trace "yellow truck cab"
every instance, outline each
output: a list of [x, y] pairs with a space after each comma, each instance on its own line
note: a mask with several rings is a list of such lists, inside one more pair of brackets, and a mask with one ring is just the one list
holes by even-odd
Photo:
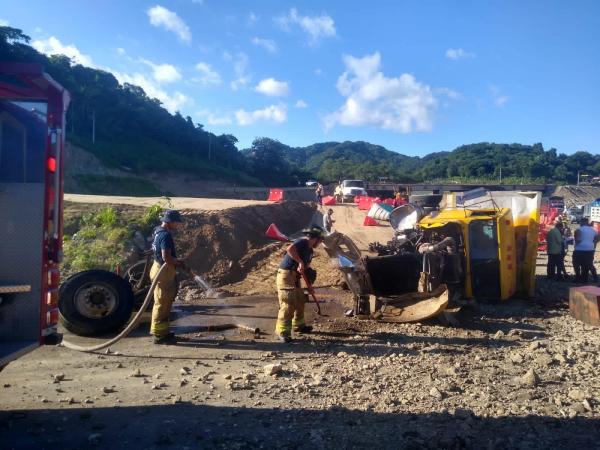
[[515, 235], [512, 214], [510, 208], [492, 209], [457, 209], [442, 209], [437, 215], [424, 217], [419, 223], [419, 227], [423, 229], [424, 233], [445, 229], [444, 234], [455, 234], [460, 232], [460, 240], [459, 251], [462, 255], [462, 262], [464, 282], [464, 290], [463, 294], [465, 298], [494, 298], [507, 299], [515, 294], [517, 286], [517, 277]]

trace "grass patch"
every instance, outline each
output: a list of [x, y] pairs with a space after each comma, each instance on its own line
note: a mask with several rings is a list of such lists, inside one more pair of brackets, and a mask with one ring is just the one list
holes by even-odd
[[115, 270], [118, 265], [124, 269], [126, 264], [135, 258], [136, 252], [132, 240], [136, 231], [141, 232], [145, 237], [149, 236], [154, 228], [160, 224], [160, 218], [165, 208], [171, 207], [171, 201], [167, 198], [161, 202], [144, 209], [140, 208], [134, 209], [130, 208], [126, 209], [110, 206], [100, 206], [94, 209], [72, 211], [65, 215], [65, 231], [63, 239], [63, 245], [64, 259], [62, 264], [61, 271], [65, 279], [75, 273], [86, 270], [95, 269]]

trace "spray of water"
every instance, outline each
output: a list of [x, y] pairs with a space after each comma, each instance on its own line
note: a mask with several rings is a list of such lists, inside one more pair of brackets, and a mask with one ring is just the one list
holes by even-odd
[[195, 275], [193, 278], [197, 285], [203, 289], [205, 297], [208, 298], [218, 298], [220, 297], [220, 293], [216, 290], [210, 286], [210, 284], [206, 281], [199, 275]]

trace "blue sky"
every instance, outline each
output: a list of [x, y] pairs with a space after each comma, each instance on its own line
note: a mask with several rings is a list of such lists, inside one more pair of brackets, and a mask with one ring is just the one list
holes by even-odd
[[215, 0], [101, 1], [53, 0], [52, 7], [40, 0], [1, 1], [0, 23], [23, 29], [40, 51], [51, 53], [62, 52], [87, 65], [111, 71], [120, 81], [138, 84], [172, 111], [178, 110], [215, 133], [233, 133], [240, 141], [239, 148], [248, 147], [256, 136], [268, 136], [295, 147], [324, 141], [365, 140], [408, 155], [423, 155], [433, 151], [450, 150], [462, 144], [486, 141], [532, 144], [538, 142], [568, 154], [581, 149], [598, 154], [600, 144], [600, 1], [399, 1], [237, 1]]

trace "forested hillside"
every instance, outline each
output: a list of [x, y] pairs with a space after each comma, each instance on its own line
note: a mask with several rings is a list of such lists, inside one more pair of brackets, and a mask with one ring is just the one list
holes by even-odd
[[[108, 166], [123, 168], [134, 173], [176, 171], [196, 173], [206, 177], [258, 185], [259, 181], [249, 176], [246, 162], [236, 148], [237, 138], [227, 134], [217, 136], [204, 130], [202, 124], [195, 124], [189, 116], [185, 118], [178, 113], [173, 115], [163, 108], [158, 100], [148, 97], [142, 88], [128, 83], [120, 85], [114, 76], [107, 72], [74, 64], [66, 56], [56, 55], [48, 57], [40, 53], [27, 44], [31, 39], [16, 28], [0, 27], [0, 61], [33, 62], [42, 64], [47, 72], [70, 92], [72, 99], [67, 115], [67, 139], [92, 153]], [[95, 119], [95, 142], [92, 142], [92, 123]]]
[[[398, 182], [451, 180], [486, 182], [499, 180], [501, 171], [503, 180], [513, 182], [576, 182], [578, 172], [600, 176], [600, 155], [580, 152], [571, 155], [559, 154], [556, 149], [544, 150], [542, 145], [479, 143], [462, 146], [450, 152], [433, 153], [422, 158], [406, 156], [367, 142], [326, 142], [295, 148], [267, 137], [257, 138], [249, 149], [238, 151], [236, 137], [230, 134], [215, 135], [203, 129], [203, 125], [179, 114], [170, 114], [158, 100], [148, 97], [142, 88], [127, 83], [120, 85], [114, 76], [107, 72], [75, 64], [65, 56], [55, 55], [47, 57], [28, 45], [29, 38], [16, 28], [0, 27], [0, 61], [35, 62], [42, 64], [47, 72], [71, 92], [72, 100], [68, 113], [67, 140], [90, 152], [107, 166], [121, 169], [135, 175], [170, 172], [189, 174], [197, 178], [233, 182], [238, 184], [275, 186], [298, 185], [309, 179], [315, 179], [325, 183], [347, 178], [374, 180], [385, 177]], [[92, 124], [95, 120], [95, 139], [92, 143]], [[122, 180], [125, 186], [140, 180]], [[112, 178], [104, 184], [114, 184], [119, 182]], [[102, 185], [101, 180], [94, 180], [93, 185]]]

